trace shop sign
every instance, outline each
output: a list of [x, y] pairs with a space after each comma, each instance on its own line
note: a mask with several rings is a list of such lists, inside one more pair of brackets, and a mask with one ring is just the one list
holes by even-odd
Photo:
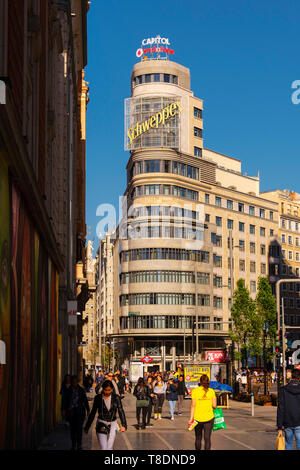
[[157, 128], [165, 125], [166, 121], [177, 114], [179, 114], [182, 110], [182, 105], [178, 102], [172, 102], [171, 104], [165, 107], [155, 114], [149, 117], [148, 119], [141, 123], [137, 122], [135, 126], [128, 129], [127, 134], [129, 141], [128, 145], [130, 146], [135, 139], [152, 128]]
[[68, 324], [71, 325], [77, 325], [77, 301], [69, 301], [67, 302], [68, 320]]
[[206, 360], [213, 362], [218, 363], [228, 362], [229, 360], [228, 356], [227, 351], [206, 351]]
[[145, 54], [151, 54], [151, 56], [155, 55], [155, 57], [159, 59], [160, 57], [160, 53], [167, 54], [174, 54], [174, 50], [166, 46], [170, 46], [170, 43], [168, 38], [162, 38], [158, 35], [157, 37], [144, 39], [142, 41], [142, 47], [138, 49], [137, 48], [136, 55], [139, 59], [141, 57]]
[[142, 361], [143, 362], [147, 364], [151, 362], [152, 362], [153, 358], [149, 356], [146, 356], [141, 359]]

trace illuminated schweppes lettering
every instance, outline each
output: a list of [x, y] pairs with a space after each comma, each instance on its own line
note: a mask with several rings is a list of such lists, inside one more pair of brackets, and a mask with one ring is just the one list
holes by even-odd
[[152, 128], [158, 128], [159, 126], [163, 126], [168, 119], [178, 114], [182, 111], [182, 107], [180, 102], [172, 102], [171, 104], [163, 108], [158, 112], [150, 117], [142, 123], [137, 122], [135, 126], [128, 129], [127, 134], [129, 141], [128, 145], [130, 146], [134, 140], [144, 133], [149, 131]]

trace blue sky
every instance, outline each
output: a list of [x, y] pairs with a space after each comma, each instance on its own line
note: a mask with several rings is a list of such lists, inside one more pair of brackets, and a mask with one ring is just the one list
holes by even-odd
[[242, 160], [242, 171], [254, 176], [260, 171], [261, 191], [286, 188], [300, 192], [300, 104], [296, 105], [291, 102], [292, 89], [291, 85], [294, 80], [300, 80], [299, 52], [300, 34], [299, 22], [300, 14], [300, 0], [211, 0], [179, 0], [156, 2], [144, 2], [129, 0], [92, 0], [88, 17], [88, 65], [86, 69], [86, 78], [90, 87], [87, 117], [87, 177], [86, 212], [87, 226], [91, 227], [87, 238], [97, 240], [96, 226], [100, 219], [96, 214], [97, 206], [104, 203], [118, 205], [119, 195], [123, 195], [126, 185], [126, 169], [129, 153], [124, 151], [124, 98], [130, 97], [130, 78], [132, 67], [138, 60], [135, 54], [143, 39], [159, 35], [168, 38], [175, 53], [173, 60], [189, 68], [191, 73], [191, 87], [195, 95], [203, 100], [204, 140], [205, 147]]

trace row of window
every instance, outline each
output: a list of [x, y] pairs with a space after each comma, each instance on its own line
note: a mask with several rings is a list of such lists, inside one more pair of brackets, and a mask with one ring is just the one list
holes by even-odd
[[[284, 234], [282, 234], [281, 237], [281, 242], [284, 244], [293, 245], [293, 236]], [[298, 247], [300, 246], [299, 239], [299, 237], [295, 237], [295, 246]]]
[[175, 271], [159, 270], [157, 271], [138, 271], [122, 273], [120, 276], [120, 280], [121, 284], [135, 283], [148, 282], [165, 282], [188, 283], [195, 283], [195, 276], [194, 272], [188, 271]]
[[155, 82], [160, 82], [178, 84], [178, 76], [176, 76], [171, 74], [159, 73], [154, 73], [150, 74], [146, 74], [137, 76], [133, 79], [133, 86], [139, 85], [139, 84]]
[[[232, 230], [233, 230], [234, 226], [234, 221], [231, 219], [227, 219], [227, 229]], [[215, 217], [215, 222], [216, 226], [222, 227], [222, 217], [218, 216]], [[253, 235], [255, 235], [256, 231], [256, 226], [252, 224], [249, 224], [249, 233]], [[243, 222], [238, 222], [239, 231], [241, 232], [245, 232], [245, 228], [246, 224]], [[259, 230], [260, 236], [265, 237], [266, 235], [266, 231], [265, 227], [259, 227]], [[211, 218], [209, 214], [205, 214], [205, 222], [210, 222]]]
[[[287, 253], [285, 249], [282, 249], [282, 258], [285, 259], [289, 259], [287, 260], [292, 261], [294, 260], [293, 251], [289, 250], [288, 251], [288, 255], [285, 253]], [[295, 255], [295, 260], [296, 262], [300, 262], [300, 253], [298, 252], [296, 252]]]
[[123, 251], [120, 254], [120, 262], [124, 262], [140, 260], [150, 260], [154, 259], [169, 260], [190, 261], [194, 261], [206, 263], [209, 263], [209, 252], [205, 251], [197, 250], [189, 250], [173, 248], [141, 248], [139, 249], [135, 249]]
[[283, 299], [284, 301], [284, 307], [290, 309], [292, 309], [297, 308], [295, 309], [300, 309], [300, 299], [294, 299], [293, 297], [289, 297], [289, 298], [284, 297]]
[[[227, 199], [226, 202], [221, 197], [215, 196], [215, 201], [214, 201], [216, 206], [226, 208], [230, 210], [237, 210], [237, 211], [242, 213], [246, 213], [246, 205], [243, 203], [236, 203], [232, 200]], [[248, 214], [254, 216], [258, 216], [262, 218], [266, 218], [266, 211], [265, 209], [254, 207], [256, 206], [249, 205], [248, 208]], [[212, 195], [208, 194], [205, 194], [205, 203], [208, 204], [214, 203], [212, 201]], [[274, 220], [274, 213], [273, 211], [269, 211], [269, 216], [270, 220]]]
[[142, 225], [143, 226], [128, 227], [128, 238], [133, 239], [163, 238], [166, 239], [170, 238], [179, 239], [197, 240], [204, 241], [204, 230], [198, 230], [194, 228], [186, 227], [180, 227], [169, 225], [162, 225], [164, 226]]
[[135, 218], [138, 217], [145, 217], [158, 216], [171, 217], [190, 218], [195, 220], [199, 219], [199, 213], [191, 210], [180, 207], [168, 206], [140, 206], [134, 208], [131, 212], [131, 216]]
[[282, 283], [282, 290], [285, 291], [296, 292], [300, 292], [300, 283]]
[[139, 174], [148, 173], [170, 173], [177, 174], [181, 176], [194, 179], [199, 180], [199, 168], [176, 161], [168, 160], [162, 160], [157, 159], [153, 160], [148, 160], [135, 162], [132, 166], [130, 172], [130, 179], [134, 176]]
[[[281, 219], [281, 226], [282, 228], [292, 230], [298, 232], [300, 231], [300, 226], [298, 222], [293, 221], [285, 219]], [[298, 213], [297, 211], [297, 215], [298, 217]]]
[[[192, 330], [193, 326], [196, 322], [196, 316], [160, 315], [137, 315], [128, 317], [124, 316], [120, 317], [120, 330], [135, 329], [185, 329]], [[222, 319], [217, 317], [213, 317], [213, 322], [210, 316], [198, 316], [198, 329], [213, 330], [222, 330], [223, 328]]]
[[[222, 256], [219, 256], [215, 254], [213, 254], [213, 263], [215, 267], [222, 267]], [[239, 262], [239, 270], [242, 271], [246, 271], [246, 260], [240, 259]], [[256, 262], [250, 260], [249, 264], [249, 268], [251, 273], [256, 273]], [[264, 263], [260, 263], [260, 273], [262, 274], [266, 274], [266, 264]], [[234, 260], [229, 257], [228, 260], [228, 268], [230, 268], [232, 264], [232, 269], [234, 268]]]
[[[135, 294], [124, 294], [120, 295], [120, 306], [137, 305], [195, 305], [196, 295], [191, 293], [137, 293]], [[197, 294], [198, 306], [210, 307], [211, 303], [211, 296], [208, 294]], [[222, 297], [213, 296], [213, 308], [218, 309], [223, 309], [223, 301]]]
[[138, 186], [133, 189], [131, 196], [133, 198], [137, 196], [150, 195], [171, 195], [184, 198], [191, 200], [198, 201], [198, 192], [182, 187], [170, 185], [165, 185], [153, 184], [151, 185]]
[[[221, 247], [222, 247], [222, 236], [212, 232], [211, 235], [211, 242], [214, 246]], [[249, 251], [252, 255], [256, 253], [256, 243], [254, 242], [249, 242]], [[245, 245], [245, 240], [239, 240], [239, 245], [238, 245], [240, 253], [241, 252], [245, 252], [245, 248], [246, 244]], [[260, 244], [260, 255], [266, 255], [266, 245], [262, 244]], [[227, 237], [227, 245], [229, 249], [230, 247], [230, 239], [231, 238]], [[234, 246], [233, 242], [232, 240], [232, 245]]]

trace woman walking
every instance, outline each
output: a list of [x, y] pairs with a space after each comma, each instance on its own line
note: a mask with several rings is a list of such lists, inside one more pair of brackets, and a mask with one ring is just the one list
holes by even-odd
[[90, 410], [87, 398], [85, 391], [78, 383], [78, 379], [75, 375], [71, 377], [71, 385], [65, 392], [65, 406], [66, 418], [69, 422], [70, 426], [70, 432], [72, 444], [71, 450], [82, 450], [82, 430], [86, 412], [89, 414]]
[[178, 392], [177, 387], [174, 382], [174, 378], [170, 378], [168, 382], [167, 388], [166, 391], [166, 397], [168, 401], [170, 409], [171, 420], [174, 420], [174, 415], [176, 404], [178, 400]]
[[192, 401], [191, 405], [189, 426], [195, 419], [198, 423], [195, 429], [195, 450], [201, 450], [201, 445], [203, 430], [204, 432], [205, 450], [211, 450], [211, 437], [214, 421], [214, 415], [213, 411], [217, 406], [216, 396], [214, 390], [209, 387], [209, 379], [207, 375], [202, 375], [200, 379], [200, 383], [198, 387], [193, 390], [191, 395]]
[[154, 388], [153, 390], [156, 397], [154, 409], [154, 419], [162, 419], [161, 414], [165, 396], [166, 388], [166, 384], [162, 379], [161, 375], [158, 375], [156, 380], [154, 383]]
[[97, 436], [101, 450], [112, 450], [118, 429], [117, 416], [117, 411], [121, 422], [121, 427], [120, 429], [123, 433], [127, 428], [126, 419], [120, 396], [113, 391], [113, 383], [109, 380], [105, 380], [102, 385], [102, 391], [95, 397], [92, 410], [89, 416], [86, 424], [84, 430], [87, 433], [95, 417], [97, 410], [98, 412], [98, 416], [96, 428]]
[[[145, 383], [143, 377], [140, 377], [136, 386], [135, 386], [133, 394], [136, 398], [136, 409], [137, 425], [137, 429], [145, 429], [146, 425], [146, 419], [150, 398], [150, 391], [149, 387]], [[140, 416], [142, 412], [142, 426], [140, 423]]]
[[150, 423], [151, 419], [153, 406], [155, 402], [156, 395], [154, 394], [154, 390], [153, 377], [151, 376], [149, 376], [147, 380], [147, 385], [149, 388], [150, 395], [146, 418], [146, 427], [152, 427], [154, 426]]

